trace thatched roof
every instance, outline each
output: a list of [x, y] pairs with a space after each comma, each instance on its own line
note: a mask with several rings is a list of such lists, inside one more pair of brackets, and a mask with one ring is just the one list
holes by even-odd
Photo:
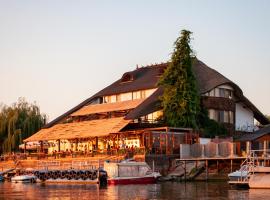
[[23, 141], [25, 142], [40, 141], [44, 141], [62, 139], [89, 138], [99, 136], [105, 136], [110, 134], [111, 133], [116, 133], [120, 131], [122, 129], [130, 122], [129, 120], [125, 120], [121, 117], [122, 118], [115, 118], [95, 120], [79, 122], [68, 123], [64, 124], [58, 124], [50, 128], [44, 128], [42, 129], [38, 132], [25, 140]]
[[[162, 64], [155, 65], [144, 67], [142, 67], [130, 72], [126, 72], [125, 74], [130, 74], [130, 77], [132, 77], [132, 81], [123, 82], [121, 78], [102, 90], [73, 108], [49, 123], [44, 127], [50, 127], [56, 124], [66, 117], [77, 111], [83, 107], [87, 105], [94, 99], [98, 97], [115, 94], [139, 90], [149, 89], [158, 87], [156, 86], [161, 74], [168, 65], [168, 63], [164, 63]], [[209, 67], [202, 62], [194, 58], [193, 68], [194, 74], [196, 78], [199, 92], [203, 94], [207, 92], [220, 85], [227, 84], [234, 88], [236, 96], [238, 97], [238, 101], [242, 102], [248, 106], [254, 113], [254, 117], [262, 124], [268, 124], [269, 120], [244, 96], [242, 90], [234, 83], [215, 70]], [[162, 95], [162, 90], [160, 89], [154, 93], [139, 106], [129, 113], [126, 119], [134, 119], [142, 114], [147, 114], [158, 109], [159, 99], [157, 94]]]
[[116, 111], [121, 111], [133, 109], [143, 102], [145, 100], [143, 99], [136, 99], [138, 100], [121, 101], [123, 102], [107, 103], [102, 104], [88, 105], [83, 107], [77, 111], [71, 114], [71, 116], [81, 116], [98, 113], [102, 113]]

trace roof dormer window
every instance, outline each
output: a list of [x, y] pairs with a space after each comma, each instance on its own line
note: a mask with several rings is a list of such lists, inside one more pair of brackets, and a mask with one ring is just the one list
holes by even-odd
[[122, 83], [127, 82], [133, 81], [134, 79], [133, 75], [129, 73], [125, 73], [125, 75], [124, 73], [121, 79], [121, 81]]

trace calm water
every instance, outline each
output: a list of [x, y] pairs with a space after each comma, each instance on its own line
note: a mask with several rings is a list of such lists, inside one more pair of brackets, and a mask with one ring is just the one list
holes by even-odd
[[60, 184], [25, 184], [4, 182], [6, 183], [0, 183], [0, 199], [51, 199], [96, 199], [94, 200], [105, 199], [111, 200], [118, 199], [163, 199], [161, 200], [170, 199], [238, 199], [236, 200], [245, 199], [254, 199], [258, 200], [265, 199], [270, 199], [270, 190], [256, 189], [258, 190], [242, 189], [237, 189], [230, 186], [225, 182], [204, 182], [180, 183], [172, 183], [170, 182], [157, 184], [137, 185], [108, 186], [107, 188], [99, 189], [96, 185]]

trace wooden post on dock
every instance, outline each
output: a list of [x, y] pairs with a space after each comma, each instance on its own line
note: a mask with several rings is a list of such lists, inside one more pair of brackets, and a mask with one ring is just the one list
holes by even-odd
[[186, 159], [184, 162], [184, 176], [186, 182]]
[[27, 142], [24, 142], [24, 154], [26, 154], [26, 148]]
[[205, 160], [206, 168], [206, 180], [208, 180], [208, 160]]
[[58, 141], [58, 151], [59, 153], [61, 149], [60, 148], [60, 138]]

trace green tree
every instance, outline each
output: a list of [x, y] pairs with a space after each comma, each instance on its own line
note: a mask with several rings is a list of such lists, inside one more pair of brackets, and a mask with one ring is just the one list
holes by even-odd
[[199, 114], [200, 110], [200, 97], [198, 93], [196, 81], [192, 68], [193, 52], [190, 46], [190, 39], [191, 32], [187, 30], [182, 30], [180, 37], [178, 37], [174, 44], [174, 48], [169, 65], [160, 79], [158, 85], [164, 87], [164, 93], [161, 99], [161, 104], [163, 108], [164, 117], [164, 121], [170, 126], [179, 127], [183, 127], [198, 128], [197, 118]]
[[0, 152], [6, 152], [17, 151], [19, 146], [23, 140], [39, 130], [45, 124], [47, 119], [46, 115], [40, 113], [39, 107], [35, 104], [30, 104], [23, 98], [19, 98], [18, 102], [15, 103], [11, 106], [1, 105], [0, 108]]

